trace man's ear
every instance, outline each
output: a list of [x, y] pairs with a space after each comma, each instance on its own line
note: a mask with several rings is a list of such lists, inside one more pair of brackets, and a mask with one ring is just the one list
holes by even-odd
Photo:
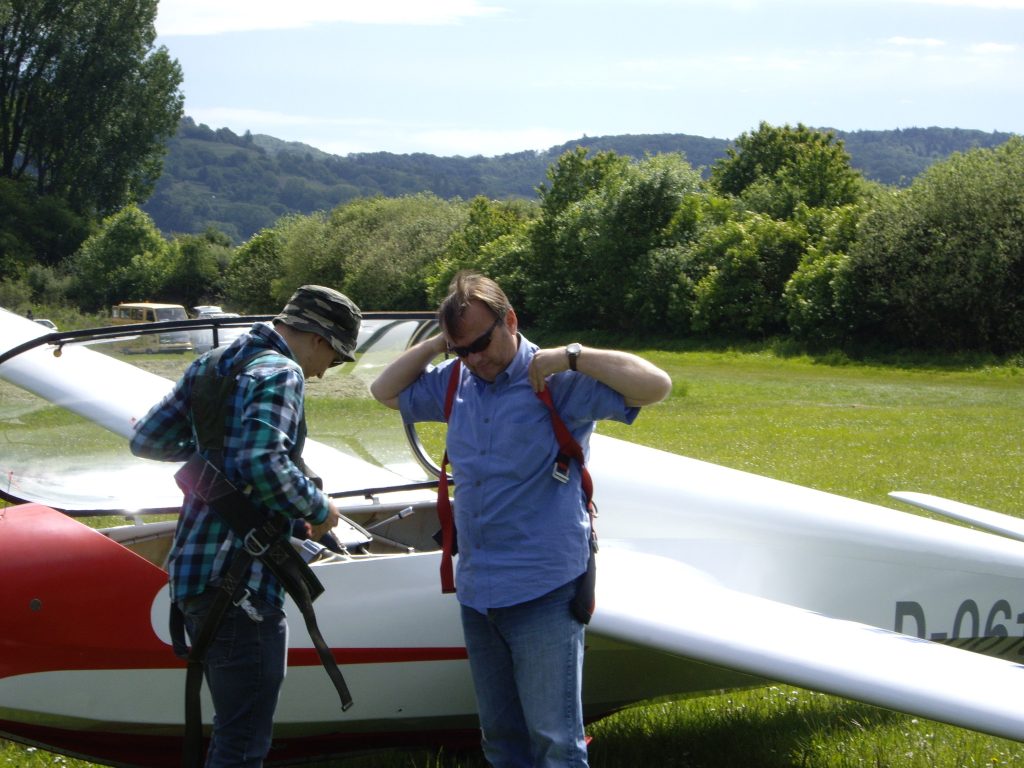
[[333, 348], [329, 340], [325, 337], [318, 334], [313, 334], [318, 338], [321, 343], [329, 348], [332, 355], [335, 353]]

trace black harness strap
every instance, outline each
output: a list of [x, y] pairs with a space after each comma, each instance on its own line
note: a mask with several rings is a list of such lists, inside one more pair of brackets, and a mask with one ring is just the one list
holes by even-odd
[[187, 661], [185, 704], [185, 735], [182, 764], [186, 768], [196, 768], [203, 764], [201, 699], [200, 695], [203, 677], [205, 655], [229, 605], [238, 601], [243, 592], [252, 558], [240, 552], [228, 573], [221, 578], [215, 598], [194, 640], [190, 652], [185, 643], [183, 615], [177, 604], [171, 604], [171, 631], [176, 653]]
[[[198, 497], [220, 516], [243, 543], [234, 553], [230, 568], [220, 578], [215, 588], [217, 593], [190, 649], [185, 640], [184, 619], [178, 604], [171, 604], [170, 627], [175, 653], [187, 661], [185, 715], [186, 720], [183, 767], [198, 768], [203, 764], [201, 702], [200, 698], [205, 656], [229, 605], [239, 603], [248, 596], [245, 587], [253, 559], [259, 559], [279, 581], [299, 609], [322, 664], [338, 693], [343, 711], [351, 708], [353, 701], [343, 676], [318, 626], [312, 603], [325, 590], [312, 570], [291, 545], [286, 534], [290, 527], [286, 519], [266, 519], [255, 510], [247, 496], [228, 481], [217, 466], [197, 453], [174, 475], [181, 489]], [[204, 374], [197, 378], [197, 386], [206, 389], [193, 394], [193, 419], [198, 446], [220, 459], [225, 429], [223, 408], [234, 388], [236, 376], [253, 360], [272, 351], [265, 350], [235, 363], [227, 376], [219, 376], [216, 371], [222, 348], [212, 352]], [[306, 430], [303, 418], [292, 458], [305, 470], [301, 455]]]
[[286, 522], [283, 530], [276, 521], [265, 522], [261, 527], [249, 527], [253, 510], [244, 494], [235, 489], [234, 493], [215, 503], [213, 508], [222, 516], [236, 534], [242, 537], [244, 544], [242, 551], [250, 557], [256, 557], [275, 575], [301, 612], [308, 632], [323, 666], [338, 692], [343, 712], [354, 704], [348, 687], [328, 645], [320, 632], [313, 607], [313, 601], [324, 592], [324, 587], [284, 534], [288, 530]]

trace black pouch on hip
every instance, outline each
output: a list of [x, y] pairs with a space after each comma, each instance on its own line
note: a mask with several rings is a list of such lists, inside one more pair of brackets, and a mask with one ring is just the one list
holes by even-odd
[[590, 541], [590, 552], [586, 569], [576, 580], [576, 592], [570, 604], [571, 613], [579, 622], [585, 625], [589, 624], [596, 606], [596, 560], [597, 544], [593, 536]]

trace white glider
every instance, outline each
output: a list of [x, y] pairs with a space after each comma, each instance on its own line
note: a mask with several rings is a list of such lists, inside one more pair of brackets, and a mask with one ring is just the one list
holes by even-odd
[[[1018, 705], [1024, 670], [1018, 662], [1024, 638], [1024, 543], [597, 435], [593, 436], [590, 464], [600, 502], [597, 612], [589, 629], [584, 691], [585, 715], [592, 720], [650, 698], [716, 691], [773, 679], [1007, 737], [1024, 741], [1024, 709]], [[169, 509], [181, 503], [170, 477], [175, 467], [132, 458], [124, 442], [133, 422], [167, 391], [172, 382], [53, 334], [37, 348], [4, 360], [6, 353], [46, 333], [40, 326], [0, 310], [0, 377], [105, 427], [116, 435], [97, 465], [56, 458], [75, 446], [47, 446], [46, 460], [10, 449], [1, 456], [7, 498], [28, 503], [0, 510], [0, 735], [98, 761], [134, 765], [176, 765], [182, 729], [183, 667], [169, 648], [165, 559], [174, 521], [142, 522], [95, 531], [68, 516], [84, 510]], [[440, 594], [430, 462], [412, 449], [397, 453], [379, 435], [400, 428], [393, 412], [356, 403], [362, 430], [358, 445], [313, 442], [308, 460], [340, 500], [352, 532], [370, 530], [373, 543], [313, 564], [326, 590], [316, 604], [321, 627], [347, 677], [356, 705], [343, 713], [292, 604], [289, 669], [276, 719], [271, 765], [377, 746], [476, 742], [475, 705], [454, 597]], [[365, 402], [365, 381], [430, 326], [429, 316], [368, 314], [356, 362], [341, 369], [356, 382], [338, 390]], [[0, 427], [10, 436], [24, 413], [0, 400]]]

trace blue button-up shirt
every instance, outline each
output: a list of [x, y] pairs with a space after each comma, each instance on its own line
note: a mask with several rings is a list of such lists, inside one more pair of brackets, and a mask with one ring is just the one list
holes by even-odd
[[[526, 371], [538, 347], [520, 336], [518, 352], [508, 367], [492, 382], [484, 381], [460, 365], [461, 379], [452, 408], [447, 435], [447, 449], [455, 482], [454, 511], [458, 534], [457, 591], [459, 602], [479, 611], [518, 604], [543, 595], [581, 575], [589, 557], [589, 521], [580, 484], [580, 467], [573, 461], [568, 484], [551, 476], [559, 449], [548, 410], [532, 390]], [[627, 407], [621, 394], [582, 373], [568, 371], [550, 376], [548, 383], [556, 409], [586, 455], [596, 419], [608, 419], [632, 423], [640, 409]], [[400, 395], [400, 408], [405, 422], [444, 421], [444, 403], [454, 361], [428, 369]], [[595, 496], [599, 498], [600, 480], [595, 478]]]

